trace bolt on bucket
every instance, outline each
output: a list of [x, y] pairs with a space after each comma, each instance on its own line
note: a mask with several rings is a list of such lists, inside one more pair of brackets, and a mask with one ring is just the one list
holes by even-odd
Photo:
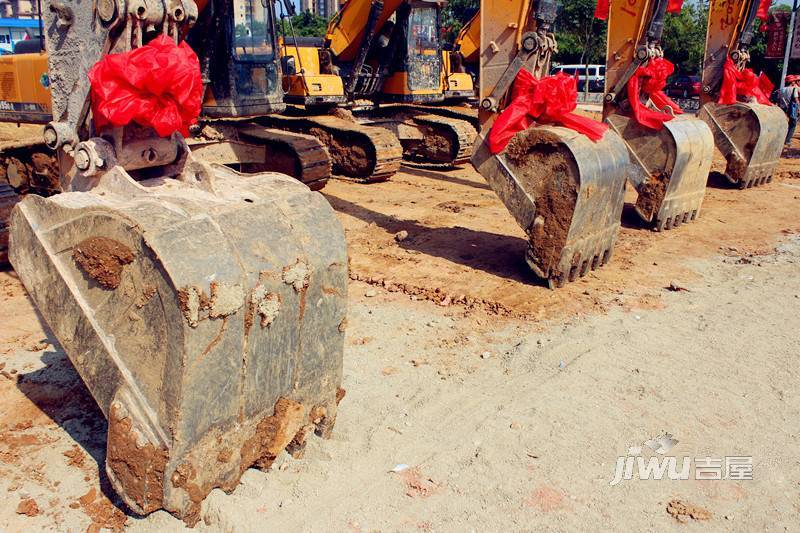
[[697, 218], [702, 204], [713, 156], [713, 135], [705, 122], [689, 115], [680, 115], [664, 123], [662, 129], [658, 131], [643, 127], [634, 118], [613, 112], [606, 120], [625, 141], [630, 152], [632, 167], [628, 178], [638, 194], [635, 210], [640, 219], [659, 230], [667, 230]]
[[710, 102], [701, 107], [698, 117], [707, 122], [712, 131], [717, 148], [721, 151], [727, 162], [725, 173], [726, 178], [740, 188], [746, 188], [770, 182], [778, 164], [788, 130], [788, 122], [784, 113], [779, 107], [753, 103], [721, 104]]
[[603, 264], [610, 259], [619, 228], [624, 196], [624, 187], [629, 164], [627, 148], [621, 138], [613, 132], [608, 132], [596, 144], [584, 135], [565, 127], [545, 126], [520, 131], [511, 140], [503, 152], [493, 156], [489, 148], [488, 135], [479, 135], [472, 162], [530, 238], [525, 260], [536, 275], [547, 280], [551, 288], [562, 286], [567, 280], [572, 281]]
[[66, 192], [47, 199], [30, 194], [12, 212], [10, 260], [35, 303], [109, 422], [106, 470], [114, 488], [130, 508], [141, 515], [163, 508], [192, 524], [198, 521], [201, 500], [215, 487], [232, 491], [244, 471], [252, 465], [267, 469], [282, 450], [299, 451], [312, 431], [326, 436], [334, 423], [341, 382], [347, 283], [347, 258], [343, 229], [325, 199], [290, 177], [276, 174], [243, 175], [226, 168], [204, 166], [190, 178], [135, 181], [120, 167], [112, 167], [89, 192]]

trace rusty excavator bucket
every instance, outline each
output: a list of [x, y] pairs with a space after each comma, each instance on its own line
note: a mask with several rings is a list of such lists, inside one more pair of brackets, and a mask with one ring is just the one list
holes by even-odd
[[609, 131], [597, 144], [584, 135], [563, 127], [545, 126], [530, 128], [516, 134], [503, 152], [493, 156], [489, 148], [488, 136], [479, 135], [472, 162], [530, 238], [525, 260], [537, 276], [547, 280], [551, 288], [558, 287], [608, 262], [611, 256], [619, 228], [624, 197], [624, 188], [629, 161], [626, 146], [617, 134]]
[[651, 224], [658, 230], [667, 230], [697, 218], [702, 204], [713, 156], [713, 137], [707, 125], [693, 116], [680, 115], [665, 123], [660, 131], [651, 130], [639, 125], [632, 117], [614, 113], [605, 120], [625, 141], [629, 149], [632, 163], [629, 178], [638, 195], [634, 210], [644, 222]]
[[130, 508], [143, 515], [163, 507], [191, 523], [197, 521], [200, 501], [216, 486], [231, 491], [244, 471], [253, 464], [266, 469], [282, 450], [300, 448], [309, 432], [327, 433], [334, 422], [341, 378], [347, 283], [347, 259], [343, 231], [327, 201], [292, 178], [277, 174], [242, 175], [223, 167], [202, 167], [192, 178], [135, 181], [118, 166], [105, 174], [89, 192], [67, 192], [48, 198], [30, 195], [12, 210], [10, 260], [41, 313], [109, 422], [106, 470], [115, 489]]
[[555, 0], [539, 0], [533, 5], [520, 1], [483, 0], [481, 7], [480, 96], [479, 121], [482, 128], [476, 139], [472, 163], [499, 197], [528, 237], [527, 263], [536, 275], [547, 280], [551, 288], [558, 287], [609, 261], [619, 231], [629, 159], [626, 145], [616, 133], [609, 131], [596, 143], [583, 134], [561, 126], [534, 126], [516, 133], [502, 151], [493, 155], [488, 139], [495, 120], [508, 102], [513, 83], [522, 68], [539, 78], [548, 74], [551, 54], [558, 48], [551, 29], [556, 17], [557, 7]]
[[702, 76], [701, 107], [697, 116], [707, 122], [713, 133], [716, 146], [726, 159], [725, 177], [740, 188], [747, 188], [771, 181], [780, 157], [788, 130], [788, 118], [779, 107], [753, 101], [724, 104], [719, 103], [726, 63], [730, 61], [739, 70], [745, 68], [750, 58], [748, 50], [752, 43], [754, 35], [754, 24], [758, 14], [760, 2], [753, 0], [710, 0]]
[[704, 120], [710, 127], [714, 134], [714, 141], [726, 160], [725, 177], [740, 188], [746, 188], [770, 182], [779, 162], [788, 128], [788, 124], [785, 113], [778, 107], [754, 103], [739, 103], [727, 105], [710, 102], [701, 107], [698, 117]]
[[[670, 103], [662, 93], [656, 98], [641, 94], [639, 73], [640, 69], [649, 69], [648, 76], [665, 72], [671, 67], [661, 48], [661, 38], [667, 15], [668, 4], [667, 0], [643, 0], [634, 5], [623, 1], [612, 0], [609, 7], [606, 64], [606, 90], [604, 98], [604, 120], [624, 139], [629, 150], [632, 165], [628, 178], [638, 193], [635, 210], [641, 220], [659, 230], [667, 230], [696, 218], [699, 214], [713, 157], [713, 136], [706, 123], [691, 115], [674, 113]], [[648, 128], [637, 121], [635, 107], [655, 109], [673, 117], [665, 122], [660, 129]], [[653, 100], [660, 102], [666, 109], [658, 109]], [[630, 93], [638, 92], [633, 99]]]
[[130, 509], [143, 515], [163, 508], [193, 525], [199, 519], [201, 502], [215, 486], [230, 492], [248, 467], [268, 468], [282, 450], [299, 453], [311, 432], [327, 436], [334, 425], [340, 390], [348, 273], [344, 231], [326, 199], [292, 177], [274, 173], [243, 174], [195, 159], [179, 132], [164, 137], [148, 126], [132, 123], [118, 127], [99, 127], [88, 110], [91, 96], [87, 70], [110, 50], [126, 54], [146, 36], [158, 35], [164, 55], [198, 16], [194, 3], [147, 0], [121, 5], [69, 1], [54, 3], [44, 12], [54, 119], [44, 130], [44, 141], [59, 154], [61, 193], [45, 198], [31, 194], [16, 204], [11, 213], [9, 258], [24, 286], [108, 421], [106, 472], [115, 490]]

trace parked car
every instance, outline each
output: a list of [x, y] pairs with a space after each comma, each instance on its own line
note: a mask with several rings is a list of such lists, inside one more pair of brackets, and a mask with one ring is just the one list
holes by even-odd
[[[584, 91], [588, 79], [589, 89], [590, 92], [604, 92], [605, 88], [605, 65], [593, 64], [587, 65], [560, 65], [552, 69], [551, 74], [555, 74], [558, 72], [562, 72], [568, 75], [573, 76], [578, 75], [578, 91]], [[587, 74], [587, 66], [588, 68], [588, 77]]]
[[701, 80], [700, 76], [690, 75], [674, 75], [669, 81], [665, 89], [666, 94], [671, 97], [688, 98], [699, 97], [701, 90]]

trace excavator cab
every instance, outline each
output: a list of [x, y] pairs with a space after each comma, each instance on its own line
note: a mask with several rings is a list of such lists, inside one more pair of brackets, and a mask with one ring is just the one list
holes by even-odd
[[234, 15], [234, 3], [227, 0], [209, 0], [206, 8], [199, 15], [199, 19], [186, 38], [187, 42], [202, 60], [201, 69], [206, 87], [203, 109], [203, 116], [214, 118], [247, 117], [281, 112], [285, 108], [283, 88], [280, 82], [279, 58], [272, 0], [242, 0], [236, 3], [246, 15], [238, 20]]
[[[698, 216], [704, 195], [713, 154], [713, 137], [706, 123], [690, 115], [678, 115], [662, 123], [657, 119], [654, 124], [641, 124], [633, 110], [634, 105], [674, 115], [674, 110], [666, 104], [666, 109], [658, 109], [648, 96], [641, 94], [640, 79], [631, 87], [638, 70], [656, 62], [664, 61], [664, 53], [660, 45], [668, 4], [668, 0], [643, 0], [633, 5], [623, 0], [611, 0], [608, 20], [608, 41], [604, 111], [604, 119], [625, 141], [630, 153], [632, 164], [629, 179], [638, 195], [634, 210], [644, 222], [659, 230], [669, 229], [694, 219]], [[631, 88], [639, 93], [631, 97]]]
[[491, 130], [499, 113], [508, 105], [513, 81], [521, 69], [528, 69], [537, 79], [546, 76], [550, 69], [550, 57], [557, 47], [552, 27], [556, 17], [556, 1], [539, 0], [530, 4], [526, 1], [484, 0], [481, 7], [480, 96], [479, 118], [482, 128], [476, 142], [472, 163], [489, 184], [530, 239], [525, 260], [536, 275], [547, 280], [550, 288], [559, 287], [610, 260], [620, 225], [625, 183], [629, 162], [628, 152], [624, 142], [615, 132], [609, 130], [597, 143], [580, 133], [562, 126], [536, 124], [517, 133], [500, 153], [492, 153], [489, 141]]
[[440, 2], [436, 0], [415, 0], [401, 4], [397, 11], [389, 49], [394, 56], [388, 68], [390, 73], [383, 82], [380, 99], [392, 102], [408, 102], [421, 103], [440, 102], [444, 100], [442, 85], [443, 64], [441, 43], [439, 35], [440, 21]]
[[474, 99], [476, 95], [472, 74], [467, 67], [475, 65], [478, 61], [478, 52], [480, 45], [480, 12], [477, 12], [460, 30], [452, 46], [445, 50], [443, 54], [443, 91], [445, 100], [453, 102]]
[[701, 108], [697, 116], [706, 121], [713, 132], [715, 143], [726, 160], [725, 177], [740, 188], [747, 188], [771, 181], [780, 157], [788, 130], [788, 123], [785, 115], [779, 107], [753, 101], [738, 101], [734, 103], [718, 103], [727, 61], [732, 61], [738, 70], [744, 69], [749, 59], [748, 48], [752, 42], [755, 22], [759, 6], [759, 0], [710, 0], [706, 42], [702, 76]]
[[[37, 307], [109, 422], [105, 468], [112, 486], [131, 510], [142, 515], [164, 508], [193, 525], [199, 520], [201, 502], [215, 486], [231, 492], [250, 465], [266, 469], [284, 449], [299, 452], [309, 434], [329, 435], [340, 399], [347, 285], [347, 256], [343, 230], [326, 199], [290, 176], [274, 173], [245, 174], [195, 158], [179, 131], [163, 137], [150, 127], [132, 122], [119, 126], [100, 123], [93, 109], [88, 69], [109, 54], [134, 53], [148, 46], [185, 66], [193, 63], [187, 49], [175, 46], [198, 18], [194, 1], [140, 0], [124, 3], [67, 0], [51, 4], [44, 14], [54, 119], [44, 129], [44, 139], [62, 161], [61, 193], [45, 198], [30, 193], [12, 209], [10, 230], [10, 261]], [[265, 106], [280, 89], [271, 75], [275, 55], [257, 38], [240, 41], [230, 74], [246, 76], [251, 88], [235, 93], [220, 93], [220, 107]], [[197, 88], [201, 73], [183, 76]], [[159, 66], [153, 76], [170, 76], [167, 67]], [[219, 59], [234, 50], [220, 47]], [[254, 93], [266, 87], [266, 98]]]

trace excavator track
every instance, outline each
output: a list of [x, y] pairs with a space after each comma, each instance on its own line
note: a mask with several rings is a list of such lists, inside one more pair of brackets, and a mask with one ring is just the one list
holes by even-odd
[[8, 253], [9, 235], [8, 224], [12, 208], [22, 199], [8, 184], [0, 183], [0, 265], [8, 263]]
[[208, 162], [237, 167], [243, 172], [251, 173], [266, 172], [277, 172], [291, 176], [303, 183], [313, 190], [322, 190], [331, 174], [331, 158], [325, 146], [316, 137], [286, 131], [271, 129], [249, 121], [233, 120], [216, 120], [205, 124], [200, 133], [186, 140], [196, 156]]
[[431, 112], [432, 108], [420, 105], [388, 104], [376, 108], [355, 112], [355, 119], [366, 125], [382, 127], [393, 132], [400, 140], [403, 146], [404, 163], [427, 168], [437, 168], [446, 169], [469, 162], [477, 132], [471, 123], [464, 120]]
[[[269, 159], [265, 164], [263, 170], [250, 165], [245, 165], [242, 170], [248, 172], [272, 171], [285, 173], [291, 175], [314, 190], [321, 190], [326, 184], [331, 174], [332, 168], [331, 158], [326, 147], [314, 136], [285, 131], [266, 128], [256, 123], [248, 123], [238, 130], [242, 137], [248, 140], [253, 140], [264, 144], [268, 151]], [[289, 157], [285, 162], [281, 159], [275, 160], [277, 154]]]
[[331, 156], [333, 173], [354, 181], [364, 183], [380, 182], [390, 179], [399, 169], [402, 160], [403, 150], [397, 138], [390, 132], [381, 128], [371, 128], [342, 118], [331, 116], [321, 116], [293, 117], [282, 115], [269, 115], [257, 119], [258, 124], [284, 131], [312, 135], [326, 145]]
[[426, 106], [420, 105], [407, 106], [417, 108], [428, 113], [451, 118], [459, 119], [468, 122], [478, 131], [480, 127], [478, 115], [478, 109], [473, 107], [452, 105], [453, 106], [443, 105], [430, 105]]
[[27, 193], [31, 192], [44, 196], [49, 196], [60, 191], [58, 163], [55, 155], [41, 141], [26, 140], [0, 143], [0, 265], [6, 264], [8, 260], [8, 227], [11, 210]]

